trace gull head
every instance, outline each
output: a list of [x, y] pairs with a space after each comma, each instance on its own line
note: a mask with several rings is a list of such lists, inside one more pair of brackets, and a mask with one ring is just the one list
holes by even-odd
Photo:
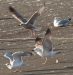
[[42, 45], [42, 39], [38, 37], [35, 39], [35, 47], [37, 48]]
[[67, 19], [70, 21], [71, 21], [71, 18]]

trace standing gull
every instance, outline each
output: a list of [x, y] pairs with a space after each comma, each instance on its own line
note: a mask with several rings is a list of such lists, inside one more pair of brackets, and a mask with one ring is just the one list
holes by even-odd
[[4, 55], [4, 57], [10, 60], [10, 64], [6, 63], [8, 64], [4, 64], [10, 69], [17, 68], [19, 67], [19, 68], [23, 66], [23, 65], [26, 66], [26, 65], [27, 64], [23, 63], [22, 56], [32, 56], [32, 53], [28, 52], [19, 51], [17, 52], [13, 52], [15, 53], [10, 52], [6, 52]]
[[71, 18], [65, 19], [61, 19], [57, 17], [55, 17], [54, 20], [53, 25], [54, 23], [54, 27], [63, 27], [68, 26], [71, 21]]
[[35, 25], [35, 22], [38, 17], [38, 15], [39, 17], [45, 8], [45, 5], [43, 5], [40, 9], [35, 12], [28, 20], [24, 17], [21, 15], [20, 16], [20, 12], [19, 14], [14, 7], [10, 6], [9, 5], [9, 9], [12, 14], [12, 16], [20, 22], [20, 25], [27, 29], [31, 30], [32, 34], [35, 35], [35, 31], [39, 31], [38, 30]]
[[[35, 43], [35, 48], [31, 51], [33, 51], [39, 55], [40, 56], [44, 58], [45, 56], [46, 59], [44, 63], [43, 63], [44, 65], [47, 61], [47, 57], [54, 57], [55, 55], [61, 53], [58, 51], [54, 51], [53, 46], [51, 39], [51, 32], [49, 28], [48, 28], [43, 39], [38, 37], [36, 38]], [[57, 60], [56, 60], [57, 62], [59, 61]]]

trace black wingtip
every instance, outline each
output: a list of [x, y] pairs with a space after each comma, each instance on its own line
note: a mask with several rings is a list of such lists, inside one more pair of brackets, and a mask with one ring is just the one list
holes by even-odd
[[9, 8], [10, 12], [14, 12], [16, 10], [11, 6], [9, 6]]
[[50, 34], [51, 34], [51, 30], [48, 28], [45, 34], [45, 35]]

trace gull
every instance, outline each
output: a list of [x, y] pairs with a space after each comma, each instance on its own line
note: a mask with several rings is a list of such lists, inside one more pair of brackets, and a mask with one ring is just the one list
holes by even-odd
[[[51, 38], [51, 32], [49, 28], [48, 28], [45, 34], [44, 38], [37, 37], [35, 40], [35, 47], [32, 51], [37, 54], [41, 57], [45, 58], [43, 57], [47, 58], [46, 59], [44, 63], [43, 63], [44, 65], [47, 61], [48, 56], [49, 57], [53, 57], [58, 54], [62, 52], [56, 51], [54, 51], [54, 50]], [[56, 60], [56, 63], [58, 63], [58, 60]]]
[[4, 64], [6, 65], [8, 69], [12, 69], [16, 68], [20, 67], [19, 68], [23, 66], [25, 66], [27, 65], [23, 62], [22, 57], [23, 56], [32, 56], [32, 53], [30, 52], [24, 51], [26, 52], [20, 51], [16, 52], [13, 53], [11, 52], [6, 52], [4, 55], [5, 58], [9, 59], [10, 63]]
[[59, 17], [55, 17], [54, 20], [53, 25], [54, 23], [54, 27], [63, 27], [68, 26], [71, 21], [71, 18], [65, 19], [60, 19]]
[[20, 16], [20, 12], [19, 14], [16, 9], [14, 7], [10, 6], [9, 5], [9, 9], [12, 14], [12, 16], [20, 22], [20, 25], [27, 29], [31, 30], [32, 34], [35, 35], [35, 31], [39, 31], [40, 30], [36, 28], [35, 24], [36, 20], [38, 17], [39, 16], [40, 16], [42, 12], [43, 12], [45, 8], [45, 3], [41, 8], [36, 11], [35, 12], [28, 20], [24, 17], [21, 15]]

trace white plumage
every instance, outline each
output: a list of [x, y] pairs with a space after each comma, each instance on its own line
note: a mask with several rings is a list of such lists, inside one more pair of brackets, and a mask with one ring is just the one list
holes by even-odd
[[65, 19], [61, 19], [57, 17], [55, 17], [54, 20], [53, 25], [54, 23], [54, 27], [63, 27], [68, 26], [71, 21], [71, 18]]

